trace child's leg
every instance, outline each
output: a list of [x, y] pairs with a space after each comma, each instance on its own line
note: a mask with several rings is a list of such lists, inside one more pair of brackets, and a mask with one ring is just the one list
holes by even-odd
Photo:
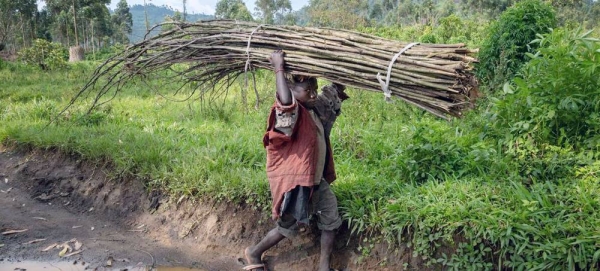
[[322, 180], [318, 190], [315, 192], [318, 194], [314, 203], [315, 212], [318, 218], [317, 223], [318, 228], [322, 231], [321, 240], [321, 253], [320, 257], [319, 270], [330, 271], [330, 259], [334, 244], [335, 234], [335, 230], [341, 226], [342, 222], [338, 212], [337, 200], [328, 183], [324, 180]]
[[[274, 246], [286, 237], [290, 238], [298, 234], [298, 227], [295, 219], [290, 215], [284, 214], [277, 222], [277, 227], [269, 231], [265, 237], [257, 244], [253, 246], [249, 247], [244, 251], [247, 262], [247, 264], [257, 264], [262, 262], [261, 258], [263, 253], [267, 250]], [[257, 270], [262, 270], [260, 269], [254, 269]]]
[[[261, 257], [264, 252], [278, 243], [286, 237], [280, 233], [277, 228], [273, 228], [258, 244], [247, 248], [244, 252], [248, 264], [257, 264], [262, 263]], [[265, 270], [263, 269], [254, 269], [257, 270]]]
[[335, 232], [331, 230], [323, 230], [321, 233], [321, 250], [319, 267], [318, 271], [330, 271], [330, 264], [331, 254], [333, 249], [335, 237]]

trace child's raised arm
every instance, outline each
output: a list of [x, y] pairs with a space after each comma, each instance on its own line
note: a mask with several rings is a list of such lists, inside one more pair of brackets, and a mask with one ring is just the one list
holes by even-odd
[[276, 77], [276, 88], [277, 94], [282, 105], [288, 105], [292, 104], [292, 95], [290, 90], [287, 84], [287, 81], [285, 75], [285, 65], [284, 52], [281, 50], [275, 50], [271, 55], [269, 59], [273, 67]]

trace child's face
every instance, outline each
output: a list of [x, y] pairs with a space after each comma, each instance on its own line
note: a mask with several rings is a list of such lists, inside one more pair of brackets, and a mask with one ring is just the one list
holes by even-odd
[[296, 100], [300, 102], [300, 103], [304, 103], [314, 99], [317, 97], [317, 90], [315, 86], [312, 86], [312, 90], [310, 84], [307, 83], [309, 82], [298, 82], [293, 85], [291, 89]]

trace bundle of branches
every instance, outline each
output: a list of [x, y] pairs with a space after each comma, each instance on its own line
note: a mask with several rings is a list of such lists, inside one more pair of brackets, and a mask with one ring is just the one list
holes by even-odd
[[96, 70], [92, 78], [77, 97], [93, 89], [101, 77], [108, 78], [96, 95], [94, 105], [115, 86], [117, 90], [128, 80], [139, 75], [152, 76], [168, 70], [172, 80], [181, 80], [215, 88], [219, 85], [228, 87], [238, 76], [259, 68], [272, 69], [267, 57], [277, 48], [286, 51], [286, 70], [289, 74], [319, 77], [333, 82], [360, 89], [383, 92], [388, 96], [395, 96], [441, 117], [458, 116], [470, 103], [470, 95], [477, 91], [477, 83], [468, 64], [478, 61], [471, 56], [476, 50], [467, 49], [464, 44], [412, 44], [380, 38], [375, 36], [344, 30], [276, 25], [260, 25], [255, 23], [224, 20], [213, 20], [194, 23], [170, 22], [172, 29], [134, 45], [111, 58]]

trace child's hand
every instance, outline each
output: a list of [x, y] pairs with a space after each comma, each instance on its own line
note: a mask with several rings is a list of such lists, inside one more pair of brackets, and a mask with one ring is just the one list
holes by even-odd
[[268, 58], [272, 65], [274, 69], [282, 69], [284, 66], [285, 62], [284, 58], [285, 54], [282, 50], [277, 50], [273, 52], [269, 58]]

